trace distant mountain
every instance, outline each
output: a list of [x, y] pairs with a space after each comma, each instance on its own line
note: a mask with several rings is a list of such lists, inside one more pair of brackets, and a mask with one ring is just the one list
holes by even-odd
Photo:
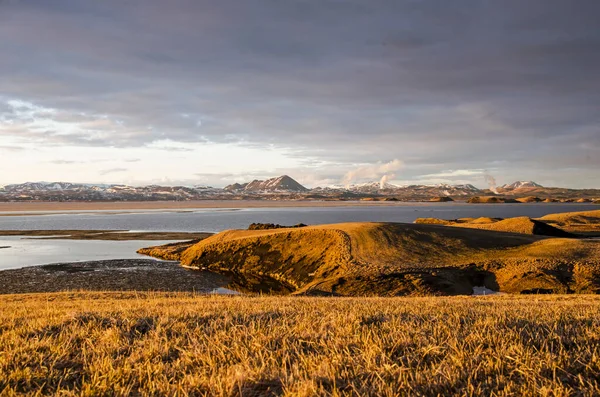
[[305, 192], [309, 190], [287, 175], [282, 176], [265, 180], [255, 180], [251, 182], [242, 184], [238, 183], [226, 186], [224, 190], [232, 192], [245, 192], [249, 193], [266, 192], [275, 193], [282, 192], [292, 192], [296, 193]]
[[542, 188], [543, 186], [532, 181], [518, 181], [511, 184], [507, 184], [500, 186], [501, 189], [513, 191], [514, 190], [522, 189], [535, 188]]
[[432, 185], [407, 185], [403, 186], [386, 183], [382, 186], [380, 182], [366, 182], [368, 183], [357, 184], [344, 187], [337, 185], [332, 186], [328, 188], [317, 188], [321, 191], [333, 190], [342, 191], [348, 191], [356, 194], [373, 195], [428, 198], [442, 196], [466, 196], [478, 194], [482, 191], [471, 184], [455, 185], [444, 184]]
[[125, 185], [80, 184], [61, 182], [27, 182], [29, 183], [7, 185], [0, 189], [0, 200], [7, 201], [15, 200], [20, 201], [156, 201], [160, 200], [181, 201], [199, 199], [205, 196], [213, 196], [228, 195], [221, 189], [216, 189], [208, 187], [200, 187], [196, 188], [180, 186], [162, 186], [154, 185], [137, 187]]
[[[465, 200], [478, 196], [484, 196], [492, 193], [488, 190], [481, 190], [470, 184], [452, 185], [448, 184], [426, 185], [408, 185], [402, 186], [386, 183], [382, 185], [380, 181], [344, 186], [333, 186], [308, 189], [287, 175], [265, 180], [256, 180], [246, 183], [235, 183], [223, 188], [215, 188], [207, 186], [161, 186], [157, 185], [143, 186], [88, 184], [61, 182], [32, 182], [0, 186], [0, 201], [173, 201], [247, 199], [287, 200], [291, 199], [347, 200], [369, 199], [411, 201], [426, 201], [448, 197], [454, 200]], [[535, 196], [541, 200], [546, 198], [566, 200], [596, 199], [600, 198], [600, 189], [585, 189], [547, 188], [531, 181], [520, 181], [498, 187], [498, 196], [517, 199], [527, 196]]]
[[21, 184], [16, 184], [8, 185], [4, 186], [4, 190], [11, 191], [30, 191], [32, 192], [39, 191], [56, 190], [54, 191], [63, 190], [72, 190], [85, 189], [93, 185], [78, 184], [63, 182], [28, 182]]

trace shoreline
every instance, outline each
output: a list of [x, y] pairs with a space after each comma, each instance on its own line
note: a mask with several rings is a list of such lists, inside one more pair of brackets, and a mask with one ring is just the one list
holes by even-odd
[[210, 293], [217, 289], [226, 287], [231, 282], [227, 276], [213, 272], [186, 269], [176, 262], [142, 258], [59, 263], [24, 267], [17, 269], [0, 270], [0, 295], [11, 294], [59, 292], [72, 291], [168, 291]]
[[[423, 207], [440, 205], [455, 206], [471, 206], [482, 205], [486, 206], [509, 205], [517, 205], [522, 206], [543, 204], [548, 206], [559, 205], [583, 205], [581, 203], [468, 203], [464, 201], [442, 202], [418, 201], [370, 201], [350, 200], [346, 201], [288, 200], [197, 200], [195, 201], [153, 201], [75, 202], [0, 202], [0, 217], [7, 216], [31, 216], [73, 214], [93, 214], [97, 213], [106, 214], [116, 213], [121, 214], [130, 212], [135, 213], [147, 211], [152, 212], [192, 212], [196, 210], [235, 210], [273, 208], [329, 208], [362, 207]], [[599, 208], [593, 203], [586, 203], [592, 208]]]
[[215, 233], [207, 232], [154, 232], [138, 231], [116, 230], [0, 230], [0, 237], [22, 236], [24, 239], [51, 240], [94, 240], [111, 241], [160, 240], [178, 240], [182, 241], [199, 240], [209, 237]]
[[196, 201], [153, 201], [109, 202], [0, 202], [0, 216], [38, 215], [57, 214], [64, 212], [70, 213], [79, 211], [84, 212], [96, 211], [100, 212], [113, 211], [140, 211], [149, 210], [158, 211], [163, 210], [167, 211], [213, 209], [229, 209], [233, 210], [259, 208], [287, 208], [350, 207], [385, 207], [408, 206], [424, 206], [446, 204], [457, 205], [467, 205], [467, 203], [458, 201], [447, 203], [442, 203], [423, 201], [361, 201], [357, 200], [349, 201], [304, 201], [282, 200], [198, 200]]

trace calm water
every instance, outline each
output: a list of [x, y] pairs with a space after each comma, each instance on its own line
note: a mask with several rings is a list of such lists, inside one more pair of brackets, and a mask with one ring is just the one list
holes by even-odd
[[427, 204], [372, 207], [304, 208], [270, 208], [231, 210], [211, 209], [172, 212], [162, 211], [150, 211], [130, 213], [88, 213], [16, 216], [0, 216], [0, 230], [59, 230], [63, 229], [160, 231], [196, 231], [216, 232], [233, 228], [247, 228], [250, 223], [259, 222], [267, 222], [288, 225], [303, 223], [311, 225], [316, 224], [365, 221], [412, 222], [419, 217], [435, 217], [449, 219], [465, 217], [475, 217], [486, 216], [502, 218], [520, 216], [538, 217], [552, 213], [600, 209], [599, 205], [587, 204], [502, 204], [486, 205], [448, 203], [444, 204]]
[[[439, 204], [400, 205], [380, 207], [298, 208], [271, 208], [232, 210], [210, 209], [183, 211], [147, 211], [115, 213], [81, 213], [17, 216], [0, 216], [0, 230], [59, 230], [64, 229], [160, 231], [199, 231], [216, 232], [233, 228], [247, 228], [250, 223], [266, 222], [288, 225], [300, 223], [317, 224], [364, 221], [412, 222], [419, 217], [435, 217], [448, 219], [485, 216], [505, 218], [519, 216], [539, 217], [551, 213], [600, 209], [600, 206], [588, 204], [506, 204], [484, 205], [447, 203]], [[93, 241], [26, 239], [19, 237], [4, 237], [0, 236], [0, 247], [7, 246], [11, 248], [0, 248], [0, 270], [35, 265], [65, 262], [137, 258], [136, 250], [142, 247], [167, 243], [159, 241]]]
[[169, 243], [173, 241], [96, 241], [41, 239], [37, 238], [23, 238], [23, 236], [0, 236], [0, 247], [10, 247], [8, 248], [0, 248], [0, 270], [13, 269], [29, 266], [58, 263], [120, 259], [149, 258], [135, 253], [139, 248]]

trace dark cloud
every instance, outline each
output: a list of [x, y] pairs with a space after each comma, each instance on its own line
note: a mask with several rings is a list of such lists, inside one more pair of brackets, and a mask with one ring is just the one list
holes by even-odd
[[[39, 114], [17, 113], [0, 100], [0, 120], [17, 120], [0, 128], [0, 135], [54, 145], [137, 147], [168, 140], [183, 144], [165, 150], [184, 150], [187, 142], [241, 142], [249, 146], [273, 145], [292, 151], [293, 156], [315, 158], [331, 164], [357, 164], [404, 160], [404, 179], [463, 169], [495, 169], [507, 178], [560, 178], [557, 183], [587, 185], [599, 184], [600, 104], [600, 23], [600, 2], [593, 0], [563, 0], [495, 1], [335, 0], [235, 0], [207, 1], [177, 0], [117, 1], [0, 1], [0, 99], [18, 99], [42, 108]], [[74, 126], [72, 133], [65, 134], [65, 126]]]

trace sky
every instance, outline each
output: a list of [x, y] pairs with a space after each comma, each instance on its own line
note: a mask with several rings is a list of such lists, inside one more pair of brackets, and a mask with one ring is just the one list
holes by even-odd
[[385, 179], [400, 184], [470, 183], [486, 187], [486, 176], [493, 176], [499, 184], [531, 179], [544, 185], [578, 188], [600, 188], [600, 1], [594, 0], [168, 0], [0, 0], [0, 185], [30, 181], [223, 186], [232, 183], [287, 174], [310, 187]]

